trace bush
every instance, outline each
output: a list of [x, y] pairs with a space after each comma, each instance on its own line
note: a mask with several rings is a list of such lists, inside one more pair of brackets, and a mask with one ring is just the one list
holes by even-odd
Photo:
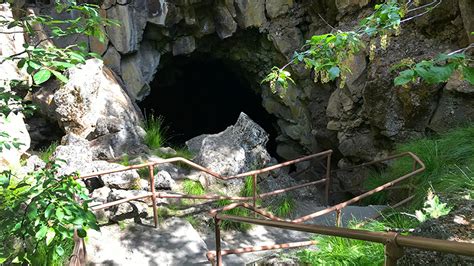
[[55, 151], [58, 146], [59, 145], [57, 141], [54, 141], [46, 148], [42, 150], [41, 150], [39, 155], [40, 159], [41, 159], [46, 162], [49, 161], [52, 155]]
[[[74, 231], [78, 233], [79, 237], [86, 237], [88, 228], [99, 229], [94, 215], [89, 209], [87, 191], [71, 176], [57, 176], [58, 165], [51, 163], [44, 169], [33, 172], [24, 177], [18, 178], [10, 172], [0, 172], [0, 236], [3, 241], [0, 245], [0, 263], [22, 263], [34, 265], [49, 265], [55, 261], [60, 261], [62, 257], [69, 257], [65, 253], [70, 249], [69, 240], [73, 239]], [[81, 199], [82, 203], [77, 202], [75, 198]]]

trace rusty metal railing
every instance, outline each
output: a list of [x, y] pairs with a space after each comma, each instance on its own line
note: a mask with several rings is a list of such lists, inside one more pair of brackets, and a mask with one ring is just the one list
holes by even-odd
[[[416, 155], [410, 152], [407, 152], [390, 156], [383, 159], [377, 160], [346, 168], [337, 169], [330, 172], [344, 171], [372, 165], [379, 163], [404, 157], [410, 157], [413, 161], [412, 171], [396, 179], [364, 193], [358, 196], [346, 201], [327, 208], [295, 219], [291, 221], [286, 221], [295, 224], [299, 224], [317, 217], [328, 214], [332, 212], [336, 212], [336, 225], [340, 227], [342, 224], [342, 210], [346, 207], [374, 194], [388, 189], [401, 182], [425, 170], [425, 165]], [[220, 239], [219, 218], [216, 222], [216, 251], [210, 251], [206, 254], [208, 258], [212, 263], [217, 255], [219, 261], [222, 259], [218, 256], [233, 254], [249, 253], [252, 252], [260, 251], [261, 247], [250, 246], [243, 249], [232, 249], [220, 250]], [[211, 210], [209, 215], [216, 217], [220, 212], [243, 207], [274, 221], [284, 221], [283, 219], [267, 213], [262, 210], [246, 205], [238, 204], [234, 203], [217, 209]], [[266, 249], [278, 249], [284, 247], [296, 246], [300, 247], [306, 245], [312, 245], [309, 241], [299, 242], [265, 246]], [[414, 198], [411, 196], [394, 205], [395, 206], [399, 206]]]
[[[306, 156], [293, 160], [267, 167], [259, 170], [255, 170], [230, 176], [223, 176], [211, 170], [184, 158], [178, 157], [168, 159], [164, 159], [146, 163], [121, 168], [107, 171], [101, 171], [75, 177], [75, 179], [84, 180], [99, 177], [109, 174], [122, 172], [144, 168], [148, 168], [148, 180], [150, 191], [139, 195], [122, 199], [91, 207], [92, 210], [98, 210], [108, 208], [131, 201], [147, 198], [151, 198], [153, 209], [153, 216], [155, 229], [158, 225], [158, 216], [156, 198], [163, 198], [196, 199], [219, 200], [226, 199], [236, 201], [252, 201], [251, 208], [256, 209], [257, 205], [257, 198], [264, 198], [276, 195], [290, 191], [314, 185], [325, 184], [325, 199], [328, 203], [329, 198], [331, 178], [330, 173], [332, 149], [322, 152]], [[154, 170], [157, 165], [165, 164], [168, 163], [183, 163], [193, 168], [208, 174], [217, 179], [225, 181], [244, 178], [248, 176], [252, 176], [252, 185], [253, 193], [252, 197], [227, 196], [215, 195], [187, 195], [175, 193], [157, 192], [155, 190]], [[326, 175], [323, 179], [293, 186], [265, 193], [258, 194], [257, 187], [257, 179], [258, 175], [273, 171], [287, 166], [302, 162], [324, 157], [327, 158], [326, 169]], [[74, 263], [78, 261], [80, 255], [82, 255], [81, 261], [85, 259], [85, 246], [84, 252], [73, 257], [70, 262], [70, 266], [77, 266]], [[76, 241], [76, 246], [84, 244]], [[251, 206], [246, 203], [241, 206]]]
[[[109, 174], [123, 172], [147, 167], [149, 171], [148, 179], [150, 188], [150, 192], [139, 195], [110, 202], [92, 207], [93, 210], [108, 208], [134, 200], [147, 198], [151, 198], [153, 206], [154, 226], [158, 227], [158, 218], [156, 198], [200, 199], [217, 200], [225, 199], [237, 201], [252, 201], [254, 209], [257, 204], [257, 198], [263, 198], [287, 192], [293, 190], [313, 185], [325, 184], [325, 200], [329, 201], [330, 179], [330, 169], [332, 150], [326, 151], [267, 167], [259, 170], [255, 170], [231, 176], [223, 176], [213, 171], [184, 158], [178, 157], [160, 160], [113, 170], [97, 172], [81, 176], [75, 178], [83, 180], [94, 178]], [[157, 165], [168, 163], [177, 163], [179, 162], [183, 163], [193, 168], [208, 174], [217, 179], [225, 181], [244, 178], [248, 176], [252, 176], [252, 182], [253, 196], [249, 197], [210, 195], [187, 195], [175, 193], [157, 192], [155, 190], [154, 170]], [[283, 167], [321, 157], [327, 157], [326, 172], [326, 177], [320, 180], [309, 182], [302, 184], [265, 193], [258, 194], [257, 187], [257, 176]]]
[[266, 250], [285, 248], [291, 248], [317, 244], [317, 241], [310, 241], [263, 246], [253, 247], [247, 247], [234, 250], [221, 250], [220, 235], [220, 231], [219, 226], [223, 220], [229, 221], [280, 228], [289, 230], [319, 234], [360, 240], [384, 244], [385, 246], [385, 266], [397, 265], [397, 260], [403, 256], [404, 248], [412, 248], [449, 253], [468, 256], [474, 256], [474, 244], [468, 243], [411, 236], [406, 236], [393, 232], [375, 232], [364, 230], [359, 230], [327, 226], [299, 224], [293, 222], [283, 221], [265, 220], [247, 217], [234, 216], [217, 213], [214, 217], [216, 228], [215, 234], [216, 240], [216, 251], [207, 253], [207, 257], [213, 264], [217, 263], [218, 266], [222, 266], [222, 255], [237, 254]]

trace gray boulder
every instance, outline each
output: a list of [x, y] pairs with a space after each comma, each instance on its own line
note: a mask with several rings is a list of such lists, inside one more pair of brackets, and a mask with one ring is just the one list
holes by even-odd
[[[196, 144], [201, 143], [200, 147], [195, 160], [199, 164], [223, 176], [233, 175], [260, 168], [268, 164], [272, 160], [265, 147], [268, 141], [269, 134], [245, 114], [241, 113], [235, 125], [229, 127], [221, 133], [206, 136], [204, 138], [198, 137], [187, 142], [186, 143], [191, 150], [197, 150]], [[215, 178], [209, 177], [206, 185], [214, 183]], [[228, 183], [240, 183], [242, 180], [236, 180]]]
[[157, 173], [154, 178], [155, 178], [155, 188], [160, 189], [168, 189], [175, 190], [177, 189], [177, 185], [175, 181], [170, 174], [166, 171], [162, 170]]
[[91, 147], [94, 158], [102, 158], [106, 159], [113, 158], [126, 152], [130, 153], [143, 147], [142, 142], [144, 131], [140, 126], [142, 122], [142, 115], [132, 102], [110, 69], [105, 66], [101, 60], [91, 59], [84, 64], [68, 70], [69, 81], [63, 85], [52, 82], [34, 94], [34, 102], [40, 106], [44, 113], [58, 121], [61, 128], [67, 133], [72, 133], [91, 141]]

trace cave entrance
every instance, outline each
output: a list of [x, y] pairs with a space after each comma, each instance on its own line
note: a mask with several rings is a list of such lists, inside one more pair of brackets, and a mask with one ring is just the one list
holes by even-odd
[[277, 137], [276, 118], [268, 113], [263, 109], [261, 96], [252, 89], [252, 83], [245, 77], [245, 73], [235, 65], [224, 60], [209, 57], [207, 54], [194, 54], [190, 56], [167, 56], [163, 57], [155, 78], [150, 85], [151, 93], [139, 105], [146, 116], [152, 113], [156, 116], [161, 116], [167, 129], [168, 142], [174, 145], [182, 145], [185, 141], [202, 134], [212, 134], [220, 132], [237, 121], [240, 112], [244, 112], [270, 134], [270, 138], [267, 148], [272, 156], [276, 157], [276, 147], [275, 138]]

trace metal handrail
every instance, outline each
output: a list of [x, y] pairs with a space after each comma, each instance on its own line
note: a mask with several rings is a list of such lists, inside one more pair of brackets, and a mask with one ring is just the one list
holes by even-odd
[[[131, 201], [150, 197], [153, 205], [154, 226], [158, 227], [158, 216], [156, 198], [171, 198], [194, 199], [200, 199], [217, 200], [226, 199], [238, 201], [253, 201], [253, 207], [257, 206], [257, 197], [263, 198], [287, 192], [293, 190], [313, 185], [318, 185], [323, 183], [326, 185], [325, 192], [327, 202], [329, 199], [330, 173], [330, 169], [332, 150], [329, 150], [306, 156], [296, 159], [271, 166], [258, 170], [254, 170], [230, 176], [223, 176], [209, 169], [184, 158], [178, 157], [166, 159], [162, 159], [142, 164], [130, 166], [112, 170], [96, 172], [80, 176], [76, 176], [75, 179], [84, 180], [110, 174], [148, 167], [149, 171], [149, 184], [151, 192], [140, 195], [114, 201], [92, 207], [93, 210], [97, 210], [111, 207]], [[224, 196], [218, 195], [189, 195], [155, 192], [154, 168], [158, 165], [168, 163], [177, 163], [179, 162], [183, 163], [193, 168], [206, 173], [217, 179], [225, 181], [252, 176], [253, 193], [253, 197]], [[316, 181], [309, 182], [291, 187], [260, 194], [257, 191], [257, 175], [265, 173], [284, 167], [301, 162], [310, 160], [319, 157], [326, 157], [327, 161], [326, 178]]]
[[[217, 261], [218, 266], [222, 265], [222, 255], [233, 254], [240, 254], [252, 249], [250, 247], [237, 250], [237, 253], [232, 253], [228, 251], [222, 253], [220, 246], [220, 230], [218, 225], [224, 220], [279, 228], [303, 232], [354, 239], [372, 242], [380, 243], [385, 245], [385, 265], [389, 266], [396, 265], [398, 259], [402, 257], [404, 247], [449, 253], [468, 256], [474, 256], [474, 244], [452, 241], [410, 236], [406, 236], [393, 232], [375, 232], [364, 230], [358, 230], [338, 227], [334, 227], [318, 225], [296, 224], [292, 222], [284, 221], [265, 220], [253, 218], [219, 214], [219, 213], [214, 216], [216, 227], [216, 251], [212, 252], [208, 252], [207, 256], [213, 263]], [[287, 243], [283, 248], [290, 247], [291, 243]], [[268, 246], [267, 249], [272, 249], [272, 246]], [[258, 249], [252, 251], [261, 251]]]
[[[376, 193], [387, 189], [425, 170], [426, 168], [425, 164], [414, 154], [410, 152], [404, 152], [404, 153], [393, 155], [385, 158], [350, 167], [338, 169], [330, 172], [344, 171], [367, 166], [386, 161], [408, 156], [413, 159], [413, 167], [412, 171], [398, 178], [366, 192], [358, 196], [346, 201], [319, 211], [298, 218], [291, 221], [286, 221], [296, 224], [298, 224], [335, 211], [336, 213], [336, 225], [341, 227], [342, 221], [341, 216], [342, 209]], [[267, 215], [257, 208], [250, 208], [241, 204], [230, 204], [230, 205], [217, 209], [211, 210], [210, 215], [215, 217], [219, 212], [241, 207], [246, 208], [250, 210], [274, 221], [285, 221], [279, 217]], [[238, 249], [229, 249], [220, 251], [222, 255], [233, 254], [237, 254], [233, 252], [245, 253], [254, 252], [256, 247], [247, 247], [245, 251], [241, 251]], [[221, 245], [217, 243], [221, 241], [217, 237], [217, 231], [220, 231], [218, 224], [216, 224], [216, 250]], [[396, 204], [398, 206], [407, 202], [413, 198], [413, 196], [403, 200]], [[216, 254], [216, 251], [209, 251], [208, 254], [208, 258], [212, 258], [212, 254]], [[301, 246], [308, 242], [298, 242], [294, 244]], [[273, 248], [280, 245], [273, 245]]]
[[[330, 176], [330, 172], [332, 150], [328, 150], [322, 152], [306, 156], [293, 160], [267, 167], [259, 170], [255, 170], [230, 176], [223, 176], [209, 169], [184, 158], [178, 157], [160, 160], [106, 171], [101, 171], [74, 177], [77, 180], [86, 180], [104, 175], [128, 171], [147, 167], [149, 171], [149, 180], [150, 192], [135, 196], [122, 199], [91, 207], [92, 210], [98, 210], [108, 208], [134, 200], [146, 198], [151, 198], [153, 206], [153, 215], [155, 229], [158, 225], [158, 216], [156, 198], [163, 198], [202, 199], [217, 200], [226, 199], [240, 201], [254, 201], [252, 206], [245, 203], [240, 206], [256, 209], [257, 197], [263, 198], [283, 193], [300, 188], [325, 183], [326, 186], [325, 191], [326, 201], [328, 201], [331, 181]], [[253, 190], [253, 197], [248, 197], [225, 196], [215, 195], [189, 195], [155, 192], [154, 168], [157, 165], [168, 163], [179, 163], [183, 163], [193, 168], [206, 173], [217, 179], [225, 181], [252, 176]], [[257, 175], [272, 171], [284, 167], [301, 162], [310, 160], [319, 157], [327, 157], [326, 173], [326, 177], [320, 180], [306, 183], [257, 195]], [[84, 251], [75, 253], [70, 261], [70, 266], [76, 266], [81, 261], [85, 261], [86, 251], [83, 243], [76, 242], [75, 249]]]

